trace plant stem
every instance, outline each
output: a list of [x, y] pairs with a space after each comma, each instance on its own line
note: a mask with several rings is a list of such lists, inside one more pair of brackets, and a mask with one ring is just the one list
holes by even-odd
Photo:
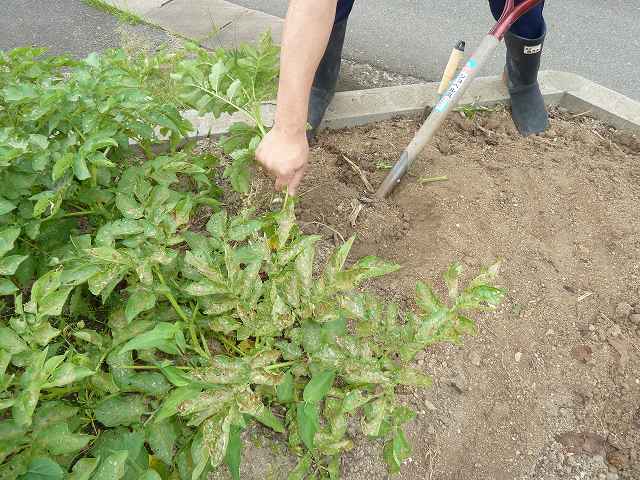
[[447, 181], [449, 177], [445, 176], [436, 176], [434, 177], [426, 177], [419, 179], [420, 183], [431, 183], [441, 181]]
[[70, 393], [74, 393], [79, 392], [83, 388], [80, 386], [74, 386], [76, 387], [71, 387], [59, 388], [55, 391], [51, 393], [46, 395], [41, 395], [43, 396], [39, 397], [45, 400], [53, 398], [59, 398], [66, 395]]
[[265, 370], [269, 370], [268, 371], [289, 366], [294, 364], [296, 362], [294, 361], [286, 361], [288, 362], [283, 362], [270, 365], [266, 367], [265, 366]]
[[187, 324], [191, 338], [192, 346], [196, 352], [206, 358], [209, 358], [202, 350], [197, 337], [192, 319], [188, 317], [171, 292], [162, 274], [159, 269], [155, 269], [155, 272], [164, 288], [164, 294], [165, 296], [182, 320]]
[[226, 103], [230, 106], [234, 108], [238, 111], [246, 115], [250, 119], [257, 123], [259, 129], [264, 133], [264, 127], [261, 126], [260, 120], [256, 118], [255, 114], [252, 115], [248, 110], [239, 106], [233, 102], [215, 92], [208, 89], [200, 85], [192, 84], [187, 84], [186, 86], [197, 88], [221, 101]]
[[236, 352], [242, 356], [245, 356], [245, 352], [240, 349], [234, 344], [227, 339], [223, 334], [221, 334], [216, 336], [216, 338], [220, 341], [230, 350], [232, 350]]

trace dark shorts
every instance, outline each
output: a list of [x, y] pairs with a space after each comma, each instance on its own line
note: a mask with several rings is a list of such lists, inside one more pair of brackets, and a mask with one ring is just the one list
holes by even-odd
[[[544, 31], [544, 23], [543, 14], [544, 2], [524, 15], [512, 26], [511, 31], [515, 34], [527, 38], [538, 38]], [[352, 9], [355, 0], [339, 0], [336, 15], [336, 22], [346, 19], [349, 15]], [[489, 0], [490, 8], [494, 17], [498, 19], [504, 7], [505, 0]], [[515, 3], [518, 4], [521, 0], [516, 0]]]

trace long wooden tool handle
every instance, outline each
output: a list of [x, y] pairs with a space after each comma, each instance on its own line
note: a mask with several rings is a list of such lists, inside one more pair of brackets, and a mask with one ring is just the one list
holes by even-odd
[[451, 110], [455, 107], [477, 75], [481, 68], [499, 44], [499, 40], [494, 35], [487, 35], [483, 40], [473, 55], [434, 108], [425, 122], [416, 134], [411, 142], [402, 154], [400, 159], [391, 170], [376, 193], [376, 197], [384, 198], [395, 188], [416, 158], [426, 145], [433, 137]]
[[455, 75], [464, 57], [465, 43], [464, 41], [459, 41], [453, 49], [450, 56], [438, 89], [437, 93], [440, 97], [449, 86]]

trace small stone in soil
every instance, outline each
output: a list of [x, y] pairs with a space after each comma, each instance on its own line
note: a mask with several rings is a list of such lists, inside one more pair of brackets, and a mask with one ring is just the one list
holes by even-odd
[[611, 337], [617, 337], [621, 335], [622, 333], [621, 327], [620, 326], [616, 324], [611, 327], [608, 332]]
[[615, 315], [615, 319], [623, 321], [627, 319], [633, 311], [633, 307], [629, 303], [625, 302], [621, 302], [616, 306]]
[[590, 361], [592, 356], [592, 348], [587, 345], [579, 345], [574, 347], [572, 351], [572, 356], [577, 360], [583, 363], [586, 363]]
[[464, 393], [468, 391], [469, 387], [468, 388], [468, 383], [466, 379], [462, 374], [463, 373], [457, 373], [456, 376], [451, 379], [450, 383], [458, 393]]
[[481, 358], [479, 354], [477, 352], [473, 351], [469, 354], [469, 359], [473, 366], [479, 367], [481, 364]]

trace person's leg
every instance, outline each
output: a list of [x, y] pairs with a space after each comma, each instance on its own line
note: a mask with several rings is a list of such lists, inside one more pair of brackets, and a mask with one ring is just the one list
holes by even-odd
[[329, 105], [334, 96], [340, 70], [342, 52], [345, 38], [348, 17], [354, 4], [354, 0], [339, 0], [337, 5], [335, 22], [329, 40], [325, 53], [318, 67], [312, 87], [309, 106], [308, 121], [312, 129], [308, 137], [314, 137]]
[[[505, 37], [505, 43], [507, 50], [505, 72], [511, 99], [513, 120], [519, 131], [524, 135], [540, 133], [548, 128], [548, 117], [537, 80], [544, 41], [546, 34], [546, 26], [543, 15], [544, 2], [528, 12], [515, 22]], [[492, 13], [497, 20], [500, 16], [506, 0], [489, 0]], [[523, 0], [516, 0], [516, 5]]]

